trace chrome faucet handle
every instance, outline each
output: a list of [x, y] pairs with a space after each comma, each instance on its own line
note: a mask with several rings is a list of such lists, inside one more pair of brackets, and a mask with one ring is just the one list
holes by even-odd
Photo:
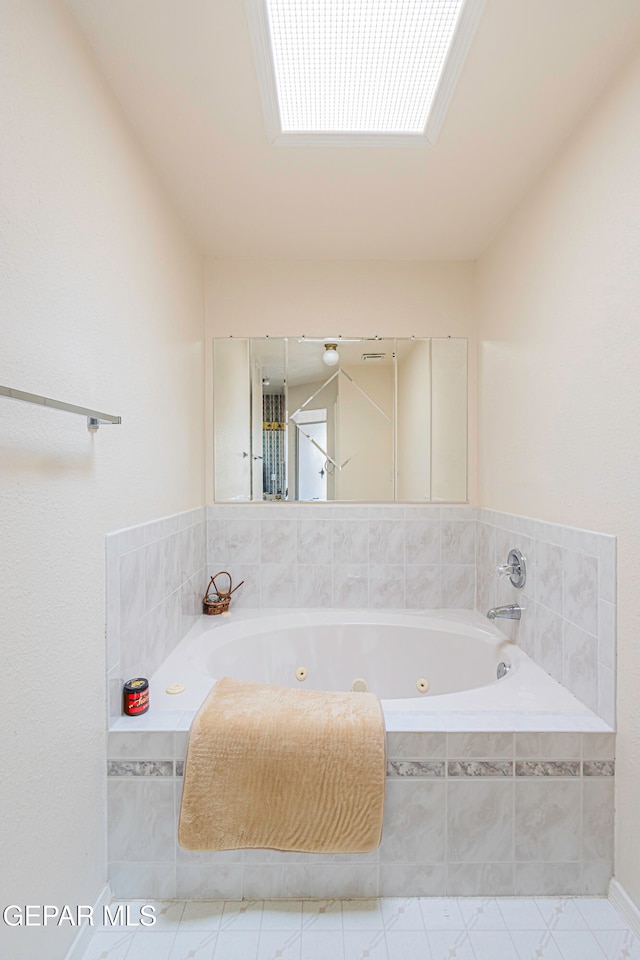
[[524, 587], [526, 580], [526, 571], [525, 558], [519, 550], [515, 548], [509, 552], [507, 563], [497, 565], [496, 572], [500, 577], [509, 578], [513, 586], [517, 588]]

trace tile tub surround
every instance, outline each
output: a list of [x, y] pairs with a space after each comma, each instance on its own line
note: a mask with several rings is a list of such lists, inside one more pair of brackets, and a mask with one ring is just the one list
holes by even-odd
[[[526, 609], [520, 621], [496, 620], [495, 625], [512, 639], [542, 668], [571, 692], [611, 727], [615, 726], [616, 602], [616, 537], [483, 509], [478, 509], [476, 537], [477, 609], [483, 613], [493, 606], [517, 602]], [[509, 550], [518, 547], [526, 557], [527, 581], [523, 589], [514, 589], [508, 579], [498, 579], [495, 570], [497, 564], [506, 562]]]
[[614, 734], [607, 733], [551, 732], [507, 733], [388, 733], [387, 789], [383, 841], [373, 854], [329, 856], [250, 850], [215, 853], [184, 851], [176, 838], [187, 730], [165, 730], [111, 730], [108, 743], [108, 828], [109, 882], [116, 898], [231, 898], [467, 896], [552, 896], [605, 895], [612, 872], [613, 840]]
[[466, 505], [452, 506], [388, 504], [378, 505], [324, 503], [308, 504], [288, 503], [218, 504], [207, 508], [207, 556], [210, 573], [227, 568], [235, 581], [246, 580], [233, 603], [247, 607], [422, 608], [475, 608], [475, 508]]
[[206, 584], [206, 509], [202, 507], [109, 534], [106, 538], [106, 660], [108, 699], [108, 721], [112, 724], [121, 714], [123, 682], [135, 676], [150, 676], [186, 634], [202, 611], [201, 602]]

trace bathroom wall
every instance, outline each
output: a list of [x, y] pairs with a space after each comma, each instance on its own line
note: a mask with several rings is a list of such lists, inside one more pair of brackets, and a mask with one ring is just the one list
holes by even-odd
[[[82, 417], [2, 399], [0, 403], [0, 549], [3, 751], [0, 899], [5, 904], [92, 904], [102, 891], [106, 875], [104, 540], [106, 532], [202, 505], [204, 497], [202, 354], [203, 284], [201, 259], [167, 202], [62, 3], [4, 0], [0, 12], [0, 127], [13, 133], [0, 142], [3, 250], [8, 251], [0, 276], [1, 318], [0, 383], [122, 416], [123, 422], [90, 434]], [[63, 957], [77, 931], [69, 926], [14, 928], [0, 925], [0, 954], [13, 960]]]
[[617, 661], [616, 878], [640, 908], [640, 831], [637, 815], [640, 786], [640, 644], [640, 510], [640, 447], [637, 441], [640, 406], [638, 385], [640, 277], [638, 265], [640, 200], [640, 54], [624, 66], [477, 263], [479, 382], [479, 503], [484, 507], [618, 535], [618, 657]]
[[[206, 270], [206, 384], [207, 396], [212, 397], [212, 342], [213, 337], [290, 336], [300, 334], [314, 335], [426, 337], [467, 337], [469, 344], [469, 452], [470, 472], [469, 501], [475, 498], [476, 418], [474, 264], [470, 262], [312, 261], [242, 261], [208, 260]], [[207, 403], [207, 464], [213, 464], [211, 403]], [[213, 475], [209, 467], [207, 478], [207, 502], [213, 502]]]

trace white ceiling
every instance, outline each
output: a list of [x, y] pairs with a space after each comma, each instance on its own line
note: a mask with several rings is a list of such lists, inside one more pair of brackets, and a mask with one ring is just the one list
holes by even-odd
[[488, 0], [436, 147], [331, 147], [271, 146], [267, 141], [243, 0], [66, 0], [166, 189], [207, 255], [219, 258], [386, 259], [475, 259], [490, 239], [640, 38], [640, 0]]

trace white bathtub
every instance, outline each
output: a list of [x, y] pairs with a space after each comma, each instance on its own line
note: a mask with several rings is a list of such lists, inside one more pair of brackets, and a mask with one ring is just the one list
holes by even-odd
[[[471, 729], [534, 730], [607, 730], [606, 725], [475, 611], [277, 610], [233, 610], [229, 616], [202, 617], [150, 680], [150, 718], [162, 711], [185, 711], [186, 720], [197, 709], [215, 681], [222, 676], [307, 689], [350, 690], [353, 680], [362, 680], [381, 699], [388, 730]], [[171, 685], [184, 684], [185, 691], [174, 696], [165, 692]], [[495, 674], [501, 661], [511, 668], [500, 681]], [[300, 667], [306, 669], [306, 679], [301, 681], [295, 676]], [[421, 692], [418, 683], [428, 680], [428, 693]]]

